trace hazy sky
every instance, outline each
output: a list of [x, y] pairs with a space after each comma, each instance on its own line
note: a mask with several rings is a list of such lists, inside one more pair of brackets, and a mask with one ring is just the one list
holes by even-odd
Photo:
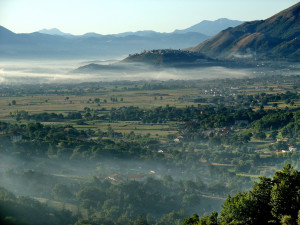
[[183, 29], [191, 26], [204, 20], [215, 20], [221, 18], [226, 18], [246, 21], [262, 19], [266, 19], [276, 13], [297, 3], [299, 0], [0, 0], [0, 24], [16, 33], [27, 33], [36, 31], [45, 28], [57, 28], [65, 32], [75, 34], [83, 34], [89, 32], [94, 32], [104, 34], [120, 33], [125, 31], [154, 30], [160, 32], [171, 32], [177, 29]]

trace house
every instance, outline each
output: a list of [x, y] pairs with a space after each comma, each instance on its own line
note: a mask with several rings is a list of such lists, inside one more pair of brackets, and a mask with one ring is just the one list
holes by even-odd
[[15, 169], [19, 167], [16, 165], [1, 164], [0, 165], [0, 172], [3, 172], [11, 169]]
[[161, 179], [161, 175], [157, 174], [154, 170], [150, 170], [148, 174], [158, 179]]
[[289, 151], [291, 151], [292, 152], [297, 150], [297, 148], [293, 146], [289, 146]]
[[90, 138], [85, 135], [84, 135], [80, 134], [82, 135], [77, 136], [77, 140], [84, 141], [90, 141]]
[[142, 174], [133, 174], [128, 176], [128, 180], [133, 181], [137, 181], [141, 182], [145, 181], [146, 176]]
[[64, 129], [65, 132], [69, 132], [75, 130], [73, 128], [69, 127], [68, 127]]
[[180, 142], [180, 139], [176, 138], [174, 140], [175, 144], [176, 143]]
[[121, 175], [120, 175], [116, 173], [115, 173], [105, 178], [105, 179], [109, 181], [113, 184], [117, 184], [125, 180], [124, 179]]
[[22, 134], [21, 134], [17, 132], [13, 132], [6, 135], [14, 142], [22, 140]]
[[288, 138], [277, 138], [277, 142], [287, 142], [288, 140]]

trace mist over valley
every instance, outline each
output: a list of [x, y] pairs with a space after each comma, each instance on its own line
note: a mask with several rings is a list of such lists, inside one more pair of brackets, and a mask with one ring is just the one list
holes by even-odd
[[[193, 26], [166, 33], [149, 30], [131, 31], [105, 35], [92, 32], [77, 36], [57, 29], [41, 29], [33, 33], [15, 33], [0, 25], [0, 224], [7, 225], [99, 225], [167, 225], [284, 224], [300, 224], [300, 93], [299, 22], [300, 2], [266, 19], [247, 22], [222, 18], [213, 21], [205, 20]], [[166, 19], [171, 15], [166, 11]], [[105, 9], [106, 3], [100, 6]]]

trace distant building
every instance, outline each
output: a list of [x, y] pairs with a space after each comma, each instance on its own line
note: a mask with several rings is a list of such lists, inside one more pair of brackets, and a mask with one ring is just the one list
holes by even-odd
[[161, 175], [156, 173], [156, 172], [152, 170], [150, 171], [149, 171], [148, 175], [149, 173], [149, 175], [154, 177], [158, 179], [161, 179]]
[[291, 151], [292, 152], [297, 150], [297, 148], [293, 146], [289, 146], [289, 151]]
[[113, 184], [117, 184], [123, 181], [124, 181], [124, 177], [116, 173], [115, 173], [105, 178], [105, 179], [109, 181]]
[[277, 142], [287, 142], [288, 140], [288, 138], [277, 138]]
[[0, 172], [3, 172], [11, 169], [15, 169], [19, 167], [16, 165], [1, 164], [0, 165]]
[[77, 138], [77, 140], [84, 141], [90, 141], [90, 138], [88, 136], [84, 135], [79, 135]]
[[69, 132], [75, 130], [72, 128], [68, 127], [64, 129], [65, 132]]
[[14, 142], [22, 140], [22, 134], [21, 134], [17, 132], [13, 132], [6, 135], [9, 137], [10, 137], [10, 139]]
[[180, 142], [180, 139], [176, 138], [174, 140], [175, 144], [176, 143]]

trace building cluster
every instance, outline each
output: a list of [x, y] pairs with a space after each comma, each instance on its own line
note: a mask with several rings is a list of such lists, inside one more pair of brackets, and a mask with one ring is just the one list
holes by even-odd
[[181, 50], [167, 49], [158, 49], [154, 50], [144, 50], [144, 51], [140, 53], [130, 54], [129, 57], [142, 55], [149, 54], [164, 55], [171, 54], [175, 56], [177, 55], [194, 56], [202, 56], [201, 54], [193, 52]]
[[214, 88], [206, 89], [202, 89], [200, 90], [200, 94], [212, 96], [219, 96], [223, 97], [236, 96], [238, 93], [239, 88], [229, 88], [231, 89], [227, 88], [216, 87]]

